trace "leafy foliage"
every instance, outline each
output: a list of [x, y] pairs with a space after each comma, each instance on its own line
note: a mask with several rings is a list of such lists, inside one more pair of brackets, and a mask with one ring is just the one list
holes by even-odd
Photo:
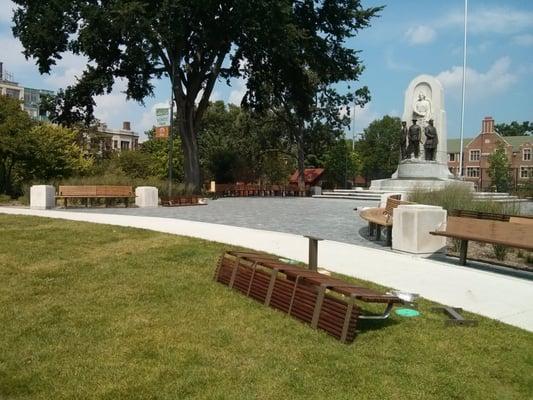
[[[13, 32], [22, 42], [26, 57], [35, 57], [40, 73], [47, 73], [66, 51], [87, 56], [91, 61], [75, 86], [67, 88], [54, 105], [66, 111], [58, 113], [65, 122], [79, 117], [90, 118], [94, 104], [93, 96], [111, 92], [115, 78], [123, 78], [127, 81], [126, 96], [140, 102], [153, 92], [152, 78], [170, 77], [177, 110], [178, 131], [181, 139], [185, 180], [199, 188], [201, 184], [197, 134], [217, 78], [247, 77], [246, 104], [271, 107], [271, 93], [290, 94], [291, 104], [301, 117], [309, 117], [312, 104], [316, 104], [316, 84], [325, 85], [345, 79], [356, 79], [363, 70], [355, 50], [346, 47], [346, 40], [365, 27], [381, 8], [363, 8], [359, 0], [318, 1], [258, 0], [229, 0], [215, 1], [175, 0], [159, 2], [120, 0], [109, 2], [98, 2], [83, 0], [48, 2], [37, 2], [33, 0], [16, 0]], [[318, 102], [324, 105], [333, 94], [324, 89]]]
[[510, 124], [505, 123], [495, 124], [495, 129], [500, 135], [505, 136], [522, 136], [533, 135], [533, 122], [525, 121], [521, 123], [513, 120]]
[[506, 192], [509, 190], [511, 177], [510, 176], [510, 167], [505, 148], [500, 144], [496, 150], [491, 154], [489, 155], [488, 160], [489, 165], [488, 168], [488, 173], [491, 178], [492, 184], [496, 189], [497, 192]]
[[352, 151], [346, 140], [340, 138], [327, 154], [325, 165], [325, 176], [328, 186], [339, 187], [344, 188], [348, 180], [350, 180], [360, 172], [361, 164], [358, 154]]
[[373, 121], [364, 131], [361, 140], [356, 143], [356, 148], [361, 158], [363, 166], [361, 171], [367, 180], [390, 177], [397, 167], [399, 159], [399, 150], [401, 126], [401, 120], [397, 117], [384, 116], [383, 118]]

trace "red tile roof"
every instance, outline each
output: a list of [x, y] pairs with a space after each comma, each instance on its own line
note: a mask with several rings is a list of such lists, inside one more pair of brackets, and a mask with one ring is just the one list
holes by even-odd
[[[318, 180], [324, 172], [324, 168], [306, 168], [304, 171], [304, 180], [306, 184], [310, 184], [317, 183]], [[297, 184], [298, 182], [298, 178], [299, 172], [298, 170], [294, 172], [290, 178], [290, 183], [293, 184]]]

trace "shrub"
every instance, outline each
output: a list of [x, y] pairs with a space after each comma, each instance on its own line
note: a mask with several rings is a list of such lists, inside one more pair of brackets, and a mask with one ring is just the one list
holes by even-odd
[[497, 260], [501, 261], [505, 260], [508, 251], [508, 247], [502, 245], [496, 244], [494, 244], [493, 247], [494, 253]]

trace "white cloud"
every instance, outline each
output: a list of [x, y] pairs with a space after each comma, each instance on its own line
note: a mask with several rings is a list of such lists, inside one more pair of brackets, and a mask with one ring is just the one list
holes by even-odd
[[11, 11], [15, 8], [15, 4], [11, 1], [7, 0], [0, 0], [0, 23], [11, 23], [13, 15], [13, 11]]
[[514, 37], [513, 38], [513, 42], [521, 46], [533, 46], [533, 34], [525, 34], [521, 35], [518, 35]]
[[434, 29], [428, 26], [424, 25], [420, 25], [418, 26], [409, 28], [406, 32], [405, 36], [410, 44], [414, 45], [427, 44], [433, 41], [436, 35], [436, 33]]
[[350, 112], [352, 120], [350, 130], [354, 129], [354, 124], [356, 134], [361, 132], [368, 127], [371, 122], [379, 118], [379, 114], [372, 109], [372, 103], [368, 103], [363, 107], [355, 106], [355, 113], [353, 107]]
[[240, 106], [242, 99], [244, 96], [246, 92], [246, 82], [243, 78], [234, 80], [234, 88], [230, 93], [228, 99], [228, 103], [231, 103]]
[[85, 69], [88, 61], [86, 57], [73, 54], [74, 53], [67, 52], [62, 55], [62, 59], [57, 61], [56, 65], [52, 67], [50, 75], [45, 76], [44, 81], [53, 88], [65, 88], [70, 85], [74, 85]]
[[[517, 76], [511, 69], [511, 59], [508, 57], [502, 57], [494, 62], [486, 72], [480, 72], [472, 68], [467, 67], [466, 74], [466, 86], [468, 98], [480, 98], [487, 95], [504, 92], [513, 84], [517, 81]], [[456, 96], [460, 95], [462, 84], [462, 75], [463, 71], [462, 66], [453, 66], [451, 69], [440, 72], [436, 78], [443, 84], [444, 88]]]
[[[526, 29], [533, 27], [533, 12], [518, 10], [507, 7], [486, 7], [482, 8], [469, 10], [468, 15], [468, 31], [476, 34], [491, 33], [510, 34], [520, 32]], [[463, 9], [449, 14], [439, 21], [437, 25], [444, 26], [463, 26], [464, 22], [464, 16]]]

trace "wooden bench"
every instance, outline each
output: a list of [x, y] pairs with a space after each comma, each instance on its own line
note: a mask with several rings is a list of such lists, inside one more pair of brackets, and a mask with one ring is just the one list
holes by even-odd
[[509, 222], [505, 221], [488, 219], [480, 219], [468, 217], [462, 217], [450, 216], [447, 220], [445, 229], [431, 232], [429, 234], [448, 237], [460, 240], [460, 264], [465, 266], [467, 257], [468, 243], [469, 240], [480, 242], [518, 248], [533, 251], [533, 229], [530, 223], [523, 223], [530, 218], [511, 217], [520, 220], [517, 223], [515, 219]]
[[165, 197], [161, 198], [161, 206], [169, 206], [171, 207], [176, 206], [183, 206], [202, 205], [206, 205], [200, 202], [201, 196], [191, 195], [187, 196], [185, 195], [183, 196], [175, 196], [171, 198]]
[[[330, 277], [298, 266], [285, 263], [275, 256], [251, 252], [239, 252], [233, 251], [224, 253], [220, 259], [215, 274], [215, 280], [256, 300], [309, 324], [316, 329], [321, 329], [345, 343], [351, 343], [355, 337], [357, 321], [361, 319], [386, 319], [395, 304], [404, 303], [400, 298], [348, 283], [340, 279]], [[380, 315], [366, 315], [355, 301], [385, 304], [385, 311]]]
[[390, 195], [387, 199], [385, 208], [369, 208], [360, 212], [360, 217], [367, 221], [369, 225], [369, 235], [373, 236], [375, 231], [376, 240], [379, 240], [381, 236], [381, 227], [385, 227], [387, 230], [386, 246], [392, 246], [392, 218], [394, 209], [403, 204], [414, 204], [410, 202], [400, 200], [400, 195]]
[[63, 199], [65, 208], [67, 208], [68, 203], [68, 199], [76, 199], [85, 200], [86, 207], [88, 207], [89, 203], [92, 199], [98, 199], [102, 198], [105, 199], [105, 206], [107, 207], [109, 203], [109, 199], [114, 199], [119, 198], [124, 199], [125, 207], [129, 207], [129, 199], [135, 198], [132, 187], [130, 186], [118, 186], [96, 185], [85, 185], [81, 186], [59, 186], [58, 194], [54, 197], [57, 199]]
[[509, 214], [491, 213], [479, 211], [466, 210], [454, 209], [449, 212], [450, 216], [471, 218], [493, 220], [509, 222], [513, 218], [515, 222], [520, 221], [531, 220], [533, 223], [533, 215], [521, 215]]

